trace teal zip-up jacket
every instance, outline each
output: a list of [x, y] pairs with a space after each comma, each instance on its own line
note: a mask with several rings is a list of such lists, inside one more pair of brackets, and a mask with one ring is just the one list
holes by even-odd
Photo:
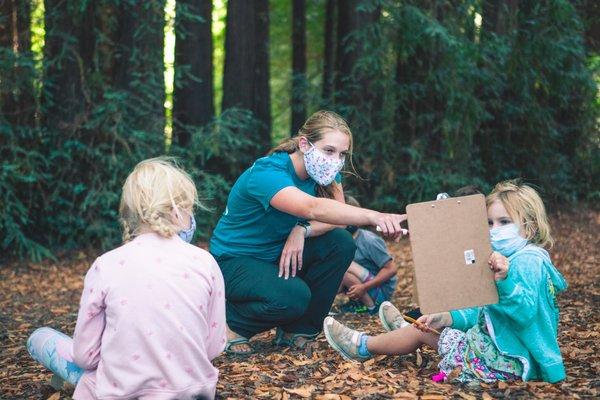
[[559, 311], [555, 295], [565, 290], [567, 286], [565, 279], [552, 263], [548, 253], [542, 248], [529, 244], [509, 257], [509, 269], [506, 279], [496, 282], [500, 301], [493, 305], [450, 312], [453, 320], [452, 328], [466, 331], [477, 323], [479, 312], [483, 312], [490, 336], [501, 353], [510, 356], [518, 358], [523, 364], [523, 380], [541, 380], [553, 383], [566, 379], [565, 370], [557, 339]]

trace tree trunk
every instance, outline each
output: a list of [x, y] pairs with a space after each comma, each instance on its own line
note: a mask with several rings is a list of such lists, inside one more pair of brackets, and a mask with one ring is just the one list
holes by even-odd
[[0, 110], [10, 123], [17, 124], [23, 124], [32, 123], [36, 106], [32, 81], [33, 75], [33, 68], [31, 58], [31, 35], [30, 30], [31, 1], [4, 0], [0, 2], [0, 47], [11, 53], [14, 58], [13, 66], [4, 70], [4, 76], [0, 77], [0, 82], [4, 81], [0, 97]]
[[484, 0], [482, 7], [483, 12], [482, 19], [482, 33], [484, 34], [494, 33], [498, 35], [505, 35], [516, 28], [517, 20], [516, 14], [518, 7], [518, 0], [509, 0], [505, 1], [499, 0]]
[[349, 35], [359, 28], [359, 24], [357, 6], [360, 0], [345, 0], [338, 9], [337, 32], [336, 67], [335, 80], [335, 100], [336, 104], [345, 102], [353, 105], [353, 100], [349, 97], [352, 91], [350, 90], [353, 85], [352, 78], [352, 71], [357, 59], [357, 50], [356, 46], [349, 47]]
[[306, 57], [306, 7], [305, 0], [293, 0], [293, 8], [292, 19], [293, 23], [292, 32], [293, 57], [292, 62], [292, 90], [291, 103], [292, 111], [291, 136], [294, 136], [302, 126], [307, 116], [306, 105], [307, 100], [306, 95], [307, 86], [306, 69], [307, 62]]
[[361, 0], [347, 0], [340, 4], [338, 8], [337, 31], [337, 39], [335, 85], [335, 89], [336, 105], [355, 107], [359, 106], [358, 99], [368, 83], [365, 79], [368, 74], [355, 72], [355, 67], [357, 62], [363, 53], [360, 41], [351, 37], [351, 34], [355, 33], [370, 24], [377, 22], [381, 12], [381, 8], [377, 8], [372, 12], [361, 11], [359, 7]]
[[269, 4], [268, 0], [255, 0], [257, 26], [256, 35], [256, 78], [257, 80], [254, 94], [256, 101], [256, 114], [261, 124], [259, 128], [260, 136], [260, 143], [264, 143], [268, 149], [271, 145], [271, 117], [270, 88], [269, 49]]
[[176, 5], [176, 12], [175, 31], [176, 35], [175, 58], [175, 76], [173, 114], [173, 135], [179, 145], [184, 146], [188, 144], [195, 129], [208, 123], [214, 115], [213, 68], [212, 55], [213, 51], [212, 34], [212, 0], [179, 0]]
[[325, 104], [331, 103], [334, 89], [335, 52], [336, 46], [336, 38], [335, 34], [336, 26], [336, 12], [337, 0], [327, 0], [325, 17], [324, 40], [324, 60], [322, 98]]
[[225, 48], [225, 60], [223, 80], [223, 92], [222, 107], [223, 111], [233, 108], [248, 110], [258, 119], [260, 126], [243, 134], [257, 144], [259, 149], [256, 156], [265, 152], [270, 145], [270, 125], [271, 127], [269, 88], [269, 42], [268, 38], [269, 28], [268, 0], [228, 0], [227, 9]]
[[129, 94], [129, 105], [127, 118], [131, 120], [134, 129], [163, 135], [165, 125], [164, 106], [165, 96], [164, 73], [164, 10], [165, 0], [147, 0], [149, 1], [131, 3], [126, 1], [120, 2], [118, 9], [117, 26], [117, 48], [115, 54], [115, 86]]
[[81, 49], [81, 41], [85, 11], [79, 10], [69, 6], [68, 2], [60, 0], [44, 0], [45, 14], [44, 81], [42, 100], [45, 124], [53, 134], [61, 133], [66, 136], [78, 129], [81, 125], [85, 108], [87, 103], [83, 87], [86, 78], [84, 65], [88, 64], [83, 60]]
[[600, 2], [597, 0], [584, 0], [582, 1], [575, 2], [575, 6], [578, 12], [580, 18], [584, 24], [584, 35], [587, 54], [591, 54], [600, 52]]

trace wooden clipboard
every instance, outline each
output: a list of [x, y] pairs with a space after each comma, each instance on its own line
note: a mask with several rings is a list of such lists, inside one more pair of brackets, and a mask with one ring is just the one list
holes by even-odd
[[485, 199], [482, 194], [451, 198], [408, 205], [406, 209], [409, 223], [410, 240], [415, 268], [416, 291], [421, 313], [426, 314], [497, 303], [498, 295], [492, 272], [488, 264], [489, 257], [492, 252], [489, 237]]

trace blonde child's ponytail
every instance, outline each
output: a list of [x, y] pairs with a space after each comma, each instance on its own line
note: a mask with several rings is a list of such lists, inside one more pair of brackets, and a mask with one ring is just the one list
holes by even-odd
[[165, 157], [160, 157], [141, 161], [134, 169], [127, 178], [124, 184], [119, 210], [120, 218], [123, 229], [123, 241], [127, 242], [143, 232], [154, 232], [164, 237], [170, 237], [178, 232], [195, 205], [199, 205], [196, 187], [188, 174], [176, 165], [173, 159]]

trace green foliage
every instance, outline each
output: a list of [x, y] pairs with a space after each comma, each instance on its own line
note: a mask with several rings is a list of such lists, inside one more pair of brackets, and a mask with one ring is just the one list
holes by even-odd
[[[71, 21], [62, 14], [63, 21], [78, 23], [83, 15], [94, 14], [106, 24], [94, 26], [94, 49], [81, 49], [81, 38], [62, 26], [46, 27], [46, 44], [53, 40], [55, 46], [44, 52], [44, 70], [43, 79], [32, 54], [16, 54], [12, 48], [0, 47], [0, 97], [4, 102], [0, 122], [2, 164], [0, 170], [0, 246], [4, 256], [26, 257], [36, 261], [52, 255], [54, 251], [88, 246], [104, 250], [119, 244], [121, 235], [118, 220], [118, 207], [122, 185], [127, 175], [138, 162], [151, 157], [167, 154], [178, 156], [195, 179], [201, 198], [211, 211], [199, 210], [198, 226], [201, 238], [207, 239], [225, 202], [232, 178], [253, 162], [247, 154], [255, 154], [256, 145], [237, 133], [257, 128], [257, 122], [248, 112], [234, 109], [229, 110], [207, 126], [198, 129], [190, 146], [184, 149], [174, 146], [167, 148], [164, 132], [164, 111], [162, 101], [164, 90], [162, 74], [152, 73], [157, 69], [152, 63], [162, 64], [162, 54], [143, 52], [155, 30], [143, 24], [133, 27], [131, 48], [123, 48], [123, 43], [114, 43], [114, 30], [118, 23], [114, 7], [133, 7], [131, 3], [108, 0], [104, 8], [88, 9], [89, 3], [68, 11], [73, 13]], [[34, 98], [31, 94], [33, 83], [42, 81], [40, 93]], [[154, 4], [130, 10], [143, 13], [156, 8]], [[77, 75], [64, 79], [64, 72], [73, 67]], [[115, 56], [127, 58], [114, 64]], [[23, 107], [24, 100], [34, 100]]]
[[[358, 7], [363, 16], [379, 12], [379, 19], [365, 20], [344, 41], [344, 50], [357, 55], [351, 75], [337, 91], [333, 108], [348, 118], [355, 137], [355, 164], [361, 177], [350, 176], [343, 182], [365, 205], [380, 209], [397, 211], [410, 202], [433, 199], [436, 193], [475, 183], [485, 190], [501, 179], [521, 177], [538, 185], [549, 200], [600, 200], [599, 76], [600, 56], [584, 49], [581, 19], [567, 0], [521, 3], [516, 14], [503, 19], [504, 28], [490, 33], [475, 23], [483, 13], [481, 0], [421, 2], [415, 1], [363, 0]], [[129, 0], [102, 0], [96, 3], [84, 1], [44, 12], [40, 1], [35, 1], [32, 51], [15, 52], [12, 46], [0, 47], [0, 245], [3, 255], [40, 260], [59, 250], [89, 246], [106, 250], [121, 241], [117, 213], [122, 183], [135, 164], [144, 159], [164, 154], [176, 156], [195, 181], [205, 209], [197, 210], [198, 236], [207, 240], [216, 224], [232, 183], [253, 161], [252, 154], [267, 153], [245, 134], [259, 129], [259, 122], [247, 110], [229, 109], [204, 127], [192, 127], [192, 141], [185, 149], [171, 144], [165, 134], [163, 59], [156, 42], [163, 33], [163, 1], [153, 0], [140, 5]], [[288, 135], [291, 79], [291, 3], [271, 0], [271, 86], [273, 102], [273, 142]], [[309, 113], [325, 105], [321, 97], [324, 0], [307, 3], [308, 72], [306, 81]], [[215, 2], [216, 105], [220, 105], [225, 3]]]
[[475, 12], [481, 14], [479, 1], [463, 1], [458, 8], [446, 1], [430, 3], [365, 0], [360, 5], [362, 11], [383, 10], [379, 21], [362, 27], [348, 38], [347, 51], [355, 50], [361, 55], [355, 65], [351, 83], [343, 87], [335, 108], [350, 119], [355, 136], [355, 161], [364, 179], [350, 178], [349, 183], [365, 204], [392, 210], [411, 202], [432, 199], [437, 192], [454, 190], [463, 185], [478, 184], [484, 189], [503, 179], [521, 177], [540, 186], [547, 198], [562, 201], [597, 197], [598, 177], [598, 109], [594, 102], [597, 87], [586, 64], [580, 21], [571, 3], [559, 0], [520, 6], [515, 25], [502, 34], [474, 29]]

